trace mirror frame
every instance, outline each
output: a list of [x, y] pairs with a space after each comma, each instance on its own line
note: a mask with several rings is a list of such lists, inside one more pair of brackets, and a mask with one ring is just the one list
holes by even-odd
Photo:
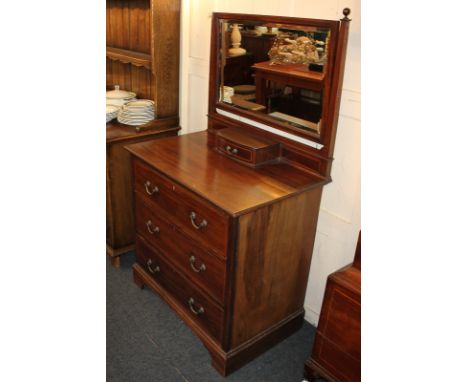
[[[335, 135], [329, 133], [334, 124], [335, 117], [336, 92], [337, 88], [335, 84], [337, 76], [342, 77], [335, 67], [340, 66], [341, 57], [337, 60], [338, 48], [342, 39], [340, 35], [340, 21], [276, 16], [224, 13], [213, 13], [212, 24], [210, 60], [209, 107], [209, 115], [219, 115], [216, 108], [266, 125], [302, 138], [316, 142], [325, 146], [329, 146], [331, 135]], [[219, 101], [219, 90], [221, 75], [221, 24], [224, 20], [233, 23], [249, 22], [286, 24], [299, 26], [326, 28], [330, 30], [330, 36], [326, 69], [323, 79], [322, 108], [322, 115], [319, 134], [315, 132], [284, 125], [253, 111], [245, 110], [232, 106], [227, 103]], [[339, 78], [340, 85], [343, 78]], [[348, 28], [346, 28], [346, 39]]]

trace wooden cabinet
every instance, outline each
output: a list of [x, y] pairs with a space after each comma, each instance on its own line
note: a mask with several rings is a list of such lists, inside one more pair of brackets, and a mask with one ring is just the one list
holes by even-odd
[[120, 266], [120, 255], [130, 250], [134, 249], [135, 239], [132, 172], [130, 154], [124, 147], [128, 144], [146, 141], [164, 137], [177, 135], [179, 128], [177, 124], [177, 117], [166, 121], [148, 131], [138, 132], [128, 126], [113, 122], [107, 123], [106, 134], [106, 232], [107, 252], [111, 259], [114, 266]]
[[332, 274], [328, 277], [324, 299], [311, 357], [305, 363], [305, 376], [311, 381], [319, 377], [323, 377], [332, 382], [357, 382], [361, 380], [361, 324], [360, 320], [361, 312], [361, 302], [360, 241], [359, 237], [354, 263]]
[[138, 98], [154, 99], [156, 119], [145, 125], [135, 127], [121, 124], [116, 121], [108, 122], [106, 130], [106, 198], [107, 252], [111, 257], [114, 265], [119, 266], [119, 255], [134, 248], [135, 238], [131, 164], [130, 155], [124, 148], [125, 145], [178, 134], [179, 129], [178, 108], [179, 42], [180, 2], [171, 0], [107, 0], [106, 28], [106, 87], [112, 90], [116, 84], [126, 90], [135, 92]]
[[148, 286], [161, 295], [201, 339], [212, 355], [213, 365], [221, 374], [226, 375], [302, 326], [304, 312], [303, 305], [314, 239], [322, 187], [326, 180], [284, 163], [266, 164], [259, 169], [253, 169], [218, 153], [207, 144], [207, 131], [127, 146], [134, 157], [134, 186], [136, 203], [137, 263], [133, 268], [136, 284]]
[[180, 0], [107, 0], [106, 31], [106, 75], [106, 86], [111, 90], [118, 84], [123, 89], [135, 92], [138, 98], [153, 99], [155, 103], [155, 111], [158, 118], [178, 116], [179, 90], [179, 56], [180, 22]]
[[265, 16], [214, 13], [212, 22], [213, 30], [211, 53], [208, 127], [207, 131], [135, 144], [127, 146], [133, 161], [136, 220], [137, 261], [133, 268], [134, 281], [139, 287], [147, 286], [160, 295], [201, 340], [212, 356], [212, 365], [223, 375], [227, 375], [300, 328], [304, 314], [303, 306], [312, 254], [323, 186], [329, 182], [337, 118], [331, 113], [319, 134], [307, 141], [301, 134], [293, 135], [294, 129], [281, 136], [273, 129], [262, 129], [239, 118], [229, 118], [221, 113], [222, 105], [219, 98], [224, 90], [220, 82], [224, 61], [219, 50], [229, 23], [249, 22], [253, 25], [264, 23], [302, 30], [330, 28], [330, 62], [322, 85], [328, 94], [327, 105], [334, 110], [339, 106], [339, 93], [343, 74], [346, 42], [349, 18], [339, 21], [312, 20]]

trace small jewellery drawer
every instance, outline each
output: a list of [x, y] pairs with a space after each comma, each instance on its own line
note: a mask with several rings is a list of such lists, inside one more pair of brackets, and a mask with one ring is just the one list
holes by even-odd
[[137, 235], [136, 245], [137, 261], [148, 273], [152, 275], [153, 279], [175, 298], [181, 307], [201, 326], [218, 341], [221, 341], [222, 335], [222, 330], [223, 310], [217, 306], [214, 302], [173, 268], [169, 263], [165, 261], [163, 256], [155, 250], [149, 246], [141, 236]]
[[230, 127], [228, 128], [224, 128], [217, 131], [215, 141], [215, 148], [218, 152], [235, 160], [245, 164], [251, 167], [255, 167], [263, 164], [277, 160], [279, 157], [279, 151], [280, 147], [279, 143], [270, 140], [253, 134], [234, 127]]
[[203, 250], [196, 245], [191, 239], [187, 237], [176, 228], [169, 224], [162, 218], [152, 212], [145, 204], [142, 200], [141, 196], [137, 195], [135, 200], [137, 213], [136, 230], [141, 235], [151, 244], [162, 251], [167, 259], [171, 262], [191, 280], [203, 289], [222, 305], [224, 300], [224, 289], [226, 273], [226, 263]]
[[172, 181], [140, 161], [134, 160], [135, 189], [138, 194], [142, 195], [144, 200], [156, 207], [171, 219], [174, 224], [179, 227], [189, 236], [211, 250], [216, 254], [224, 258], [226, 257], [228, 233], [228, 215], [224, 213], [189, 190], [182, 186]]
[[224, 154], [236, 159], [245, 161], [253, 164], [253, 154], [250, 150], [243, 148], [235, 143], [226, 139], [218, 138], [216, 147], [218, 151], [222, 152]]

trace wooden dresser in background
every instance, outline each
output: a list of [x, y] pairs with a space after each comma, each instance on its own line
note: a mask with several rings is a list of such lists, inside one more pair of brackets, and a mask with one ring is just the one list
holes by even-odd
[[120, 255], [134, 248], [135, 238], [132, 175], [130, 154], [123, 147], [128, 144], [142, 142], [164, 137], [177, 135], [179, 128], [170, 118], [165, 125], [161, 123], [157, 128], [137, 133], [134, 128], [115, 122], [108, 122], [106, 132], [106, 232], [107, 252], [111, 258], [113, 265], [118, 267], [120, 262]]
[[180, 0], [107, 0], [106, 25], [106, 89], [113, 89], [116, 84], [122, 89], [136, 93], [137, 98], [154, 100], [156, 119], [148, 124], [137, 127], [120, 124], [115, 120], [108, 123], [106, 131], [106, 232], [107, 252], [114, 266], [120, 266], [120, 255], [134, 248], [135, 239], [133, 198], [130, 155], [123, 149], [124, 145], [141, 142], [172, 135], [177, 135], [179, 128], [178, 108], [180, 12]]
[[306, 378], [310, 381], [314, 381], [318, 377], [322, 377], [331, 382], [357, 382], [361, 380], [361, 270], [361, 233], [359, 235], [354, 262], [332, 274], [328, 277], [324, 299], [311, 357], [306, 361], [304, 373]]

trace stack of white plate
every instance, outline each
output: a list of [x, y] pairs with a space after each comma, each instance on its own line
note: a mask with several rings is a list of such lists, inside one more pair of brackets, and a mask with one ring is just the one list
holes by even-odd
[[140, 100], [133, 100], [129, 102], [122, 106], [119, 112], [117, 118], [119, 122], [125, 124], [135, 126], [145, 124], [155, 119], [154, 108], [154, 102], [150, 100], [138, 99]]
[[120, 107], [119, 107], [115, 105], [106, 105], [106, 123], [117, 117]]
[[135, 99], [136, 95], [134, 92], [124, 91], [126, 90], [120, 90], [120, 89], [119, 85], [115, 85], [115, 89], [111, 91], [107, 91], [106, 94], [106, 104], [112, 104], [117, 106], [121, 106], [125, 104], [131, 100]]

